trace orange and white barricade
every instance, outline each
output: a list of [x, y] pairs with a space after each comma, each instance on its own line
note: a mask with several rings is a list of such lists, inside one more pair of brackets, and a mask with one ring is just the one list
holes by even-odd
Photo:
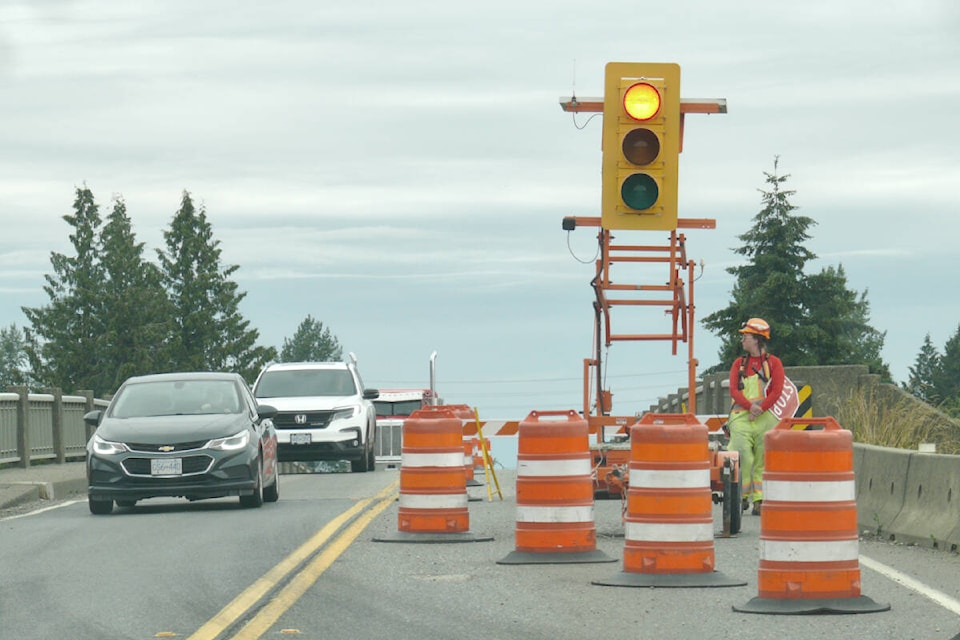
[[515, 550], [500, 560], [498, 564], [539, 564], [609, 562], [617, 560], [596, 549], [596, 533], [588, 422], [573, 410], [532, 412], [519, 424], [516, 493], [517, 508]]
[[[852, 438], [851, 432], [842, 428], [832, 417], [782, 420], [764, 436], [765, 466], [763, 477], [764, 500], [761, 514], [760, 555], [758, 577], [758, 595], [743, 606], [734, 606], [734, 611], [770, 614], [863, 613], [889, 610], [890, 606], [879, 604], [861, 594]], [[794, 424], [805, 424], [815, 430], [794, 430]]]
[[439, 407], [429, 407], [416, 411], [404, 421], [400, 476], [398, 523], [398, 534], [390, 538], [374, 538], [377, 542], [447, 542], [493, 540], [489, 537], [479, 538], [469, 533], [468, 499], [463, 468], [462, 422], [452, 411]]
[[643, 587], [717, 587], [746, 585], [745, 581], [734, 580], [715, 570], [714, 535], [710, 478], [710, 458], [707, 428], [692, 414], [648, 414], [630, 428], [631, 449], [623, 563], [623, 571], [610, 579], [592, 582], [599, 585]]

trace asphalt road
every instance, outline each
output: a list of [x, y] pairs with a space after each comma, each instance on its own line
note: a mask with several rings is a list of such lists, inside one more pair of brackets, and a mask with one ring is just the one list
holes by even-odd
[[498, 565], [514, 548], [515, 509], [513, 473], [500, 472], [503, 499], [488, 500], [487, 487], [470, 488], [470, 535], [490, 541], [447, 543], [378, 542], [397, 535], [396, 472], [282, 475], [280, 502], [252, 510], [240, 509], [235, 498], [194, 503], [159, 499], [105, 516], [91, 516], [83, 499], [39, 503], [45, 510], [0, 514], [0, 639], [104, 639], [173, 637], [194, 639], [284, 637], [336, 639], [389, 638], [393, 640], [530, 638], [573, 639], [597, 637], [654, 639], [718, 638], [790, 640], [796, 638], [953, 639], [960, 631], [960, 555], [862, 539], [860, 546], [863, 594], [892, 609], [871, 614], [786, 616], [745, 614], [732, 610], [755, 597], [760, 518], [745, 516], [741, 535], [714, 540], [718, 571], [747, 585], [721, 588], [633, 588], [598, 586], [591, 583], [620, 573], [623, 542], [619, 500], [596, 502], [597, 547], [615, 561], [607, 563], [564, 565]]

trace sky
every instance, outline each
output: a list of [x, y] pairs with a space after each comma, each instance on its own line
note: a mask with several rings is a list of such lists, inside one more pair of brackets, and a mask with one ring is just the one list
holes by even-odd
[[[953, 0], [919, 0], [906, 4], [857, 0], [801, 3], [613, 0], [458, 3], [421, 0], [352, 2], [204, 0], [3, 0], [0, 4], [0, 327], [27, 323], [20, 307], [43, 307], [51, 252], [71, 253], [67, 222], [77, 187], [89, 186], [104, 214], [122, 196], [137, 236], [152, 258], [185, 190], [203, 205], [244, 298], [240, 308], [265, 344], [280, 347], [309, 313], [357, 357], [367, 387], [427, 387], [432, 352], [436, 351], [436, 387], [446, 402], [474, 405], [486, 419], [522, 419], [531, 412], [582, 408], [583, 360], [593, 355], [596, 228], [561, 229], [563, 216], [599, 216], [602, 117], [562, 112], [561, 96], [602, 97], [606, 62], [678, 62], [683, 99], [726, 99], [728, 114], [687, 116], [680, 164], [679, 217], [716, 219], [716, 229], [685, 229], [687, 257], [698, 264], [694, 303], [697, 319], [728, 306], [740, 239], [760, 209], [764, 177], [777, 157], [798, 213], [816, 220], [806, 247], [817, 255], [807, 273], [842, 264], [851, 290], [867, 292], [873, 326], [887, 334], [882, 355], [897, 382], [906, 379], [927, 334], [939, 350], [960, 325], [956, 279], [960, 230], [960, 6]], [[634, 414], [686, 384], [688, 350], [665, 342], [616, 342], [601, 354], [615, 414]], [[659, 309], [647, 314], [615, 309], [611, 321], [617, 333], [669, 333], [671, 320]], [[692, 343], [701, 370], [717, 363], [720, 339], [696, 323]], [[624, 244], [664, 245], [666, 232], [618, 232]], [[634, 282], [658, 284], [669, 274], [657, 266], [637, 273]]]

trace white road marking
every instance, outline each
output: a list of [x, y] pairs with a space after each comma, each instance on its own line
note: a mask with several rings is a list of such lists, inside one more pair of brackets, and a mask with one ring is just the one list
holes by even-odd
[[893, 581], [906, 587], [929, 599], [955, 614], [960, 615], [960, 601], [959, 601], [896, 570], [870, 558], [860, 555], [859, 559], [860, 563], [888, 578]]
[[78, 499], [66, 501], [25, 513], [4, 518], [0, 518], [0, 522], [22, 518], [35, 515], [60, 508], [83, 502], [87, 502], [85, 498], [83, 499]]

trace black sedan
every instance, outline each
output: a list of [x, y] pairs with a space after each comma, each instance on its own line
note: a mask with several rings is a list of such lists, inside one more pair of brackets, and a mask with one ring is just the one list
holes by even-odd
[[271, 419], [276, 413], [276, 408], [258, 404], [241, 376], [230, 373], [194, 372], [162, 374], [134, 377], [124, 382], [105, 411], [96, 410], [84, 415], [84, 421], [96, 429], [87, 446], [88, 499], [90, 511], [98, 515], [111, 513], [115, 501], [119, 507], [130, 507], [140, 500], [155, 497], [182, 497], [192, 500], [238, 496], [241, 506], [254, 508], [279, 499], [279, 474], [277, 466], [277, 436]]

